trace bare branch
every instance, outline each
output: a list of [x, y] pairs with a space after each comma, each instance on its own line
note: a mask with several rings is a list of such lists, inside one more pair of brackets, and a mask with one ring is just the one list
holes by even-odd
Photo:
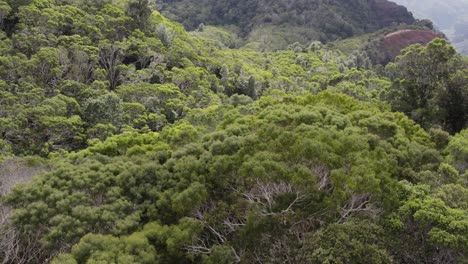
[[340, 216], [341, 216], [339, 220], [336, 222], [340, 223], [344, 222], [351, 214], [359, 212], [367, 211], [369, 212], [374, 210], [376, 209], [369, 205], [370, 200], [370, 196], [369, 192], [364, 194], [356, 194], [352, 195], [351, 199], [346, 205], [341, 208]]

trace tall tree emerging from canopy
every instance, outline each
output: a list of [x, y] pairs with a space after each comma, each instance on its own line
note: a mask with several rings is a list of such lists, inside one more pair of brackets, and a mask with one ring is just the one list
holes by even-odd
[[3, 29], [3, 20], [12, 10], [12, 9], [8, 3], [3, 0], [0, 0], [0, 29]]
[[109, 83], [109, 89], [114, 90], [120, 82], [120, 73], [119, 64], [123, 62], [124, 56], [124, 50], [126, 49], [122, 43], [108, 43], [106, 42], [100, 46], [99, 60], [102, 68], [106, 70], [107, 74], [107, 80]]
[[466, 66], [462, 63], [460, 55], [456, 53], [455, 49], [443, 39], [435, 39], [425, 47], [421, 45], [415, 45], [405, 49], [395, 62], [387, 65], [387, 72], [393, 79], [393, 85], [391, 89], [387, 94], [389, 100], [395, 110], [404, 112], [424, 127], [427, 128], [434, 125], [438, 125], [453, 133], [460, 131], [464, 126], [468, 119], [468, 80], [466, 73]]
[[147, 22], [151, 14], [151, 10], [149, 7], [149, 1], [147, 0], [133, 0], [129, 2], [127, 9], [127, 15], [132, 18], [133, 18], [136, 23], [137, 23], [137, 27], [140, 29], [145, 29], [148, 23]]

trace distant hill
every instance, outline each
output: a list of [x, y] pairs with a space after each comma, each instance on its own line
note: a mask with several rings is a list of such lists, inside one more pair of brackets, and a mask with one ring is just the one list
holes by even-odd
[[196, 30], [200, 24], [206, 24], [226, 27], [235, 32], [246, 42], [257, 42], [261, 44], [267, 49], [272, 50], [284, 48], [288, 45], [295, 42], [306, 43], [312, 40], [318, 40], [324, 43], [372, 32], [394, 24], [412, 24], [415, 20], [411, 13], [404, 7], [386, 0], [371, 0], [367, 1], [351, 0], [335, 0], [331, 1], [317, 0], [299, 0], [293, 1], [271, 0], [156, 0], [157, 7], [166, 16], [181, 23], [189, 30]]
[[395, 2], [405, 6], [418, 18], [430, 18], [440, 30], [444, 32], [459, 52], [465, 55], [468, 55], [468, 0], [443, 0], [445, 1], [427, 0], [423, 1], [417, 0], [392, 0]]

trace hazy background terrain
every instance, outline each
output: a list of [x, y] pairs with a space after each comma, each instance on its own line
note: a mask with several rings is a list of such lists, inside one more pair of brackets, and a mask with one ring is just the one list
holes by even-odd
[[415, 17], [420, 19], [427, 18], [431, 19], [435, 24], [437, 28], [444, 32], [459, 52], [465, 55], [468, 55], [468, 0], [443, 0], [445, 1], [431, 0], [422, 1], [418, 0], [392, 0], [397, 3], [404, 5], [413, 13]]

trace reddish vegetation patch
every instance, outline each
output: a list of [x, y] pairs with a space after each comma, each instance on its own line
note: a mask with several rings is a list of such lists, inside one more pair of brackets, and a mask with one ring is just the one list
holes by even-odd
[[381, 48], [385, 56], [385, 62], [389, 62], [399, 55], [401, 50], [411, 45], [416, 44], [420, 44], [425, 45], [429, 43], [433, 39], [441, 36], [434, 32], [430, 30], [401, 30], [386, 35], [382, 41]]

